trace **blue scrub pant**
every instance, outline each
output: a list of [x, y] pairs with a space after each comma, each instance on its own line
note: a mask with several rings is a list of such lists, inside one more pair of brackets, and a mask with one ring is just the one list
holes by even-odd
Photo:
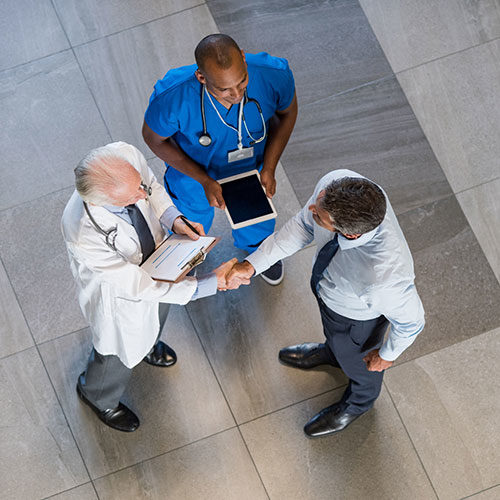
[[[212, 225], [214, 215], [214, 208], [210, 206], [206, 198], [204, 190], [200, 183], [171, 167], [168, 165], [164, 177], [165, 187], [172, 200], [180, 212], [182, 212], [190, 221], [201, 223], [207, 235]], [[275, 226], [275, 220], [273, 219], [232, 231], [235, 246], [250, 253], [254, 251], [264, 239], [274, 232]], [[227, 175], [231, 176], [230, 170]]]

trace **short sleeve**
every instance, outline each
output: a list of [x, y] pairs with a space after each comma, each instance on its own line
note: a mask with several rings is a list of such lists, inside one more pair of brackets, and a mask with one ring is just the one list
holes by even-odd
[[179, 130], [179, 126], [177, 120], [175, 120], [175, 99], [173, 95], [169, 95], [169, 93], [165, 93], [158, 96], [152, 96], [148, 107], [145, 114], [145, 122], [154, 132], [162, 137], [169, 137], [175, 134]]
[[279, 70], [275, 70], [274, 85], [273, 85], [277, 94], [277, 111], [283, 111], [291, 105], [295, 92], [295, 84], [293, 74], [289, 66], [288, 61], [281, 59], [285, 63], [283, 68]]

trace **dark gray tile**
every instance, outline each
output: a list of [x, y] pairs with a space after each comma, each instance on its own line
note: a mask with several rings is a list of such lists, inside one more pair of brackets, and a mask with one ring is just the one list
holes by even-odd
[[342, 391], [334, 391], [290, 407], [241, 426], [241, 431], [271, 499], [300, 500], [304, 499], [325, 500], [408, 499], [430, 500], [436, 498], [419, 460], [385, 388], [372, 411], [361, 417], [347, 429], [337, 435], [309, 440], [303, 433], [303, 426], [314, 414], [340, 398]]
[[226, 33], [234, 37], [243, 50], [250, 52], [265, 51], [288, 60], [294, 73], [300, 106], [380, 78], [392, 73], [389, 65], [358, 2], [350, 0], [331, 1], [283, 0], [259, 0], [251, 2], [243, 2], [236, 0], [208, 0], [208, 5], [221, 32]]
[[67, 254], [60, 228], [60, 222], [64, 208], [73, 191], [72, 187], [19, 206], [0, 212], [0, 253], [14, 290], [17, 295], [20, 305], [37, 343], [51, 339], [87, 326], [79, 307], [76, 294], [76, 286], [71, 273]]
[[443, 348], [500, 326], [500, 286], [461, 210], [454, 196], [450, 196], [399, 216], [399, 220], [413, 255], [415, 263], [416, 284], [426, 312], [426, 327], [411, 347], [399, 358], [398, 362], [406, 361]]
[[2, 48], [0, 52], [0, 71], [68, 48], [69, 44], [50, 0], [2, 0], [2, 14], [0, 22], [0, 44]]
[[151, 500], [177, 499], [202, 500], [258, 500], [268, 498], [261, 483], [244, 443], [237, 429], [229, 430], [150, 460], [94, 481], [101, 500], [135, 500], [146, 497]]
[[0, 146], [3, 155], [0, 173], [0, 209], [14, 206], [73, 184], [73, 169], [84, 154], [91, 148], [111, 141], [76, 61], [70, 50], [61, 53], [0, 73], [0, 106], [2, 110], [2, 126], [0, 130]]
[[199, 41], [208, 34], [218, 31], [206, 5], [195, 8], [136, 27], [76, 48], [75, 52], [104, 119], [114, 139], [128, 142], [139, 148], [148, 158], [152, 157], [152, 153], [144, 142], [141, 133], [144, 115], [154, 84], [171, 68], [194, 63], [194, 49]]
[[311, 195], [318, 180], [325, 174], [334, 169], [348, 168], [358, 172], [378, 183], [386, 190], [397, 213], [403, 212], [450, 194], [451, 189], [395, 77], [391, 77], [339, 96], [332, 97], [301, 108], [296, 128], [282, 158], [283, 165], [300, 202], [305, 203]]
[[89, 478], [76, 445], [36, 349], [32, 348], [0, 361], [0, 483], [2, 487], [2, 498], [8, 500], [46, 497], [87, 482]]
[[119, 0], [54, 0], [55, 6], [70, 40], [73, 46], [88, 41], [156, 19], [201, 4], [202, 0]]
[[500, 355], [500, 328], [423, 357], [401, 366], [390, 369], [386, 375], [386, 384], [417, 451], [440, 499], [447, 500], [459, 499], [500, 483], [500, 421], [498, 417], [500, 410], [500, 386], [498, 382], [498, 359]]
[[177, 351], [178, 359], [176, 365], [168, 368], [158, 368], [142, 363], [137, 366], [122, 401], [136, 412], [141, 422], [140, 428], [132, 434], [118, 432], [104, 425], [87, 406], [82, 403], [77, 396], [75, 386], [78, 376], [85, 368], [91, 347], [90, 331], [86, 330], [45, 343], [40, 346], [40, 351], [92, 479], [100, 477], [159, 455], [234, 426], [234, 421], [190, 321], [183, 307], [172, 305], [162, 337]]

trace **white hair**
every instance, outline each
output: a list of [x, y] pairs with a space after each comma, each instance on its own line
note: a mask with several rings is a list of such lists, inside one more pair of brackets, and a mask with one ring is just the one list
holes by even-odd
[[106, 145], [101, 147], [91, 150], [78, 164], [74, 170], [76, 188], [82, 199], [86, 202], [99, 206], [113, 204], [114, 202], [112, 194], [122, 182], [125, 182], [126, 169], [123, 168], [125, 164], [130, 164], [124, 157], [117, 153], [115, 149], [109, 145]]

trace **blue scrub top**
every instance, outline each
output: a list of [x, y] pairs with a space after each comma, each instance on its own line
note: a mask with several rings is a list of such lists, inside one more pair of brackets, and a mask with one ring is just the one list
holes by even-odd
[[[228, 163], [228, 151], [237, 149], [237, 133], [228, 127], [220, 120], [209, 99], [205, 95], [205, 109], [207, 130], [212, 139], [211, 145], [206, 147], [200, 145], [198, 141], [203, 129], [201, 113], [201, 85], [194, 75], [197, 65], [190, 65], [171, 70], [155, 84], [145, 116], [145, 121], [154, 132], [163, 137], [172, 137], [183, 151], [192, 159], [205, 167], [212, 178], [218, 179], [257, 168], [261, 168], [266, 140], [254, 145], [254, 157], [236, 162]], [[256, 54], [245, 54], [249, 78], [247, 89], [248, 97], [258, 100], [268, 129], [270, 119], [276, 111], [283, 111], [291, 105], [295, 91], [294, 78], [286, 59], [274, 57], [263, 52]], [[245, 120], [250, 133], [256, 140], [263, 135], [262, 121], [255, 103], [251, 102], [244, 105]], [[232, 105], [228, 110], [212, 96], [212, 101], [225, 121], [237, 129], [239, 105]], [[243, 146], [249, 146], [252, 139], [248, 135], [244, 126], [242, 126]]]

